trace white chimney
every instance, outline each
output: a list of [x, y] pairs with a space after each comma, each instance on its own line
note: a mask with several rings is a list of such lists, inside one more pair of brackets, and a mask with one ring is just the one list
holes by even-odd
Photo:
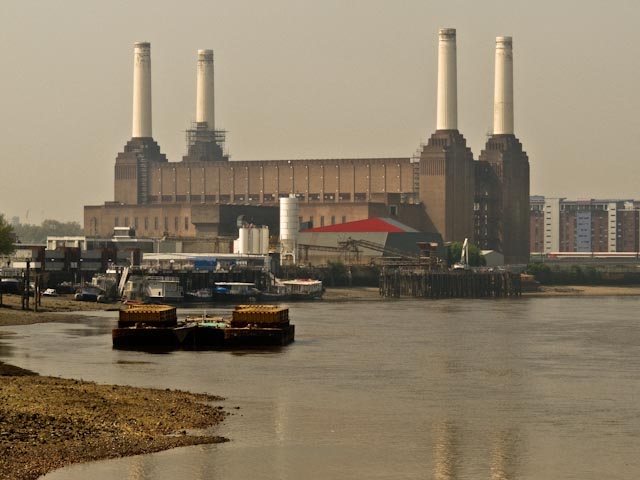
[[493, 134], [514, 134], [513, 86], [513, 62], [512, 41], [512, 37], [496, 37], [495, 64], [494, 117], [494, 123]]
[[132, 138], [152, 137], [151, 98], [151, 72], [150, 43], [146, 42], [136, 42], [134, 46], [133, 107]]
[[437, 108], [437, 115], [436, 130], [457, 130], [457, 85], [456, 44], [456, 30], [451, 28], [441, 28], [439, 32], [438, 65]]
[[197, 88], [196, 111], [196, 123], [206, 122], [208, 130], [213, 131], [215, 127], [214, 118], [214, 77], [213, 54], [213, 50], [198, 50], [197, 71]]

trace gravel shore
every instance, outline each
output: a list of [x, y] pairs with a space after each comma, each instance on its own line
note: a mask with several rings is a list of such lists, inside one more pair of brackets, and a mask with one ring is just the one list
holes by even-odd
[[74, 463], [153, 452], [180, 446], [223, 442], [225, 438], [209, 435], [188, 435], [187, 430], [213, 426], [222, 421], [226, 413], [214, 403], [220, 401], [220, 397], [169, 390], [159, 390], [95, 384], [90, 382], [38, 376], [0, 364], [0, 375], [8, 368], [9, 372], [18, 375], [0, 376], [0, 478], [7, 479], [35, 479], [52, 470]]

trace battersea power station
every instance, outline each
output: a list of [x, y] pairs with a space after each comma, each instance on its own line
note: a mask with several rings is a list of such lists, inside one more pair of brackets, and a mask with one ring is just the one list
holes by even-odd
[[513, 54], [511, 37], [497, 37], [495, 54], [494, 126], [484, 148], [476, 160], [457, 124], [457, 61], [455, 28], [439, 30], [436, 129], [417, 155], [411, 157], [268, 160], [237, 161], [229, 159], [224, 150], [224, 132], [215, 128], [213, 50], [198, 50], [196, 119], [187, 131], [187, 150], [181, 161], [168, 161], [152, 134], [152, 103], [150, 43], [136, 43], [134, 47], [132, 137], [117, 156], [115, 163], [114, 200], [101, 205], [84, 207], [85, 235], [109, 237], [116, 227], [134, 227], [139, 237], [157, 238], [212, 239], [237, 235], [236, 220], [240, 215], [254, 224], [268, 225], [275, 234], [278, 229], [279, 198], [295, 195], [298, 199], [300, 224], [317, 227], [379, 217], [391, 218], [422, 232], [439, 233], [445, 242], [468, 239], [483, 249], [495, 250], [504, 254], [505, 263], [526, 263], [529, 258], [529, 165], [528, 158], [514, 132], [513, 85]]

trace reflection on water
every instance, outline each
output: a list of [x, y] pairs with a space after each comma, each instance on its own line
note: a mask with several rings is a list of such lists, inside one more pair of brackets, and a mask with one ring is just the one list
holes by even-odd
[[433, 450], [434, 465], [434, 480], [454, 480], [458, 478], [457, 469], [457, 464], [460, 454], [457, 443], [455, 426], [450, 422], [446, 422], [436, 425], [434, 451]]
[[517, 430], [513, 429], [496, 432], [492, 439], [491, 446], [491, 480], [511, 480], [519, 478], [517, 467], [519, 458], [518, 452], [522, 449], [520, 436]]
[[48, 475], [46, 479], [231, 479], [382, 479], [431, 478], [439, 480], [475, 480], [640, 478], [640, 460], [636, 452], [640, 429], [640, 324], [635, 320], [640, 298], [566, 299], [474, 300], [423, 302], [319, 303], [292, 306], [291, 316], [296, 326], [296, 343], [277, 351], [197, 352], [178, 351], [160, 355], [111, 349], [109, 330], [116, 317], [95, 318], [74, 326], [54, 324], [7, 328], [22, 338], [3, 337], [0, 359], [46, 374], [112, 383], [190, 390], [226, 396], [225, 406], [233, 414], [214, 432], [233, 440], [224, 444], [183, 448], [156, 454], [75, 466]]

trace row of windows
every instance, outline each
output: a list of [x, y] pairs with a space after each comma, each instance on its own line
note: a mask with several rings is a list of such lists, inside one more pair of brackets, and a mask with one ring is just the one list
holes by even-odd
[[[211, 194], [201, 195], [191, 195], [191, 202], [216, 202], [223, 203], [253, 201], [260, 201], [260, 197], [257, 192], [252, 194], [237, 194], [233, 195], [225, 194], [215, 195]], [[337, 198], [335, 193], [308, 193], [310, 194], [297, 193], [296, 197], [302, 201], [318, 202], [322, 200], [327, 201], [333, 201]], [[169, 195], [150, 195], [148, 200], [152, 203], [173, 203], [173, 196]], [[277, 195], [270, 193], [263, 193], [263, 202], [269, 202], [274, 201], [278, 198], [285, 198], [290, 195], [287, 193], [281, 193]], [[366, 201], [367, 197], [367, 192], [358, 192], [354, 194], [354, 201]], [[339, 201], [351, 201], [351, 193], [339, 193], [337, 197]], [[187, 202], [187, 196], [185, 195], [176, 195], [175, 202]]]
[[[329, 225], [335, 225], [336, 223], [336, 218], [333, 214], [331, 217], [330, 215], [330, 221]], [[318, 226], [322, 227], [325, 226], [325, 216], [320, 216], [320, 225]], [[317, 226], [314, 223], [314, 216], [310, 216], [309, 218], [309, 222], [313, 227]], [[342, 215], [341, 219], [341, 223], [347, 223], [347, 217]], [[300, 224], [304, 222], [303, 217], [299, 217]]]
[[[133, 218], [133, 222], [131, 225], [129, 217], [124, 217], [122, 226], [127, 227], [133, 226], [136, 229], [140, 228], [138, 216]], [[173, 227], [176, 232], [180, 230], [180, 217], [174, 217]], [[143, 230], [150, 230], [150, 217], [144, 217], [143, 226]], [[163, 226], [163, 231], [169, 231], [169, 217], [164, 217]], [[153, 217], [153, 230], [159, 230], [159, 217]], [[184, 219], [184, 231], [189, 231], [189, 217], [185, 216]], [[114, 227], [120, 227], [120, 217], [114, 217]]]

